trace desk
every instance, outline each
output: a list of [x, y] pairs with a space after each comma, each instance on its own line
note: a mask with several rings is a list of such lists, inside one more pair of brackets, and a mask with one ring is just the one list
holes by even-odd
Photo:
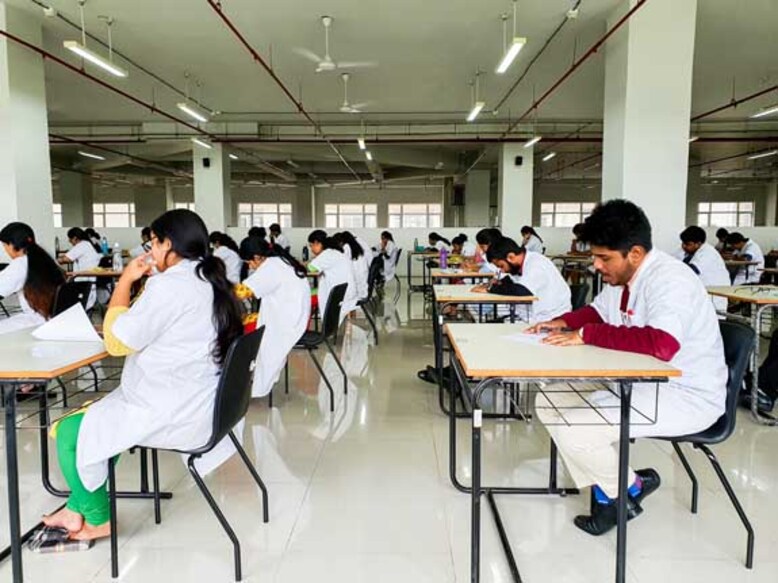
[[[439, 251], [432, 252], [424, 250], [426, 251], [409, 251], [406, 253], [407, 271], [407, 280], [409, 293], [421, 291], [426, 291], [426, 259], [432, 259], [439, 258]], [[420, 258], [423, 262], [423, 284], [420, 286], [414, 286], [412, 282], [412, 273], [413, 259], [416, 258]]]
[[[751, 314], [749, 323], [756, 332], [754, 346], [751, 359], [752, 383], [751, 413], [754, 420], [763, 425], [778, 425], [778, 419], [758, 413], [757, 395], [758, 387], [758, 368], [760, 364], [760, 335], [763, 315], [766, 311], [778, 308], [778, 286], [768, 285], [744, 285], [742, 286], [730, 286], [708, 287], [707, 290], [710, 295], [751, 305]], [[733, 314], [721, 313], [726, 317], [733, 318]]]
[[78, 277], [105, 278], [110, 279], [117, 279], [121, 277], [123, 271], [115, 271], [111, 269], [101, 269], [97, 270], [92, 270], [72, 272], [69, 272], [65, 275], [70, 279]]
[[[556, 347], [515, 343], [505, 339], [506, 335], [519, 333], [526, 329], [526, 325], [487, 324], [473, 325], [448, 324], [445, 330], [451, 344], [452, 383], [457, 381], [465, 392], [469, 392], [468, 378], [477, 379], [478, 383], [472, 392], [472, 486], [468, 488], [457, 481], [455, 466], [450, 472], [454, 487], [471, 495], [471, 582], [480, 582], [480, 498], [486, 493], [515, 582], [521, 580], [494, 498], [493, 494], [565, 494], [571, 490], [558, 488], [556, 484], [555, 451], [552, 446], [552, 466], [548, 488], [493, 488], [481, 486], [481, 432], [483, 413], [480, 407], [480, 398], [485, 390], [508, 379], [527, 382], [595, 380], [619, 383], [620, 392], [619, 495], [615, 583], [624, 583], [626, 575], [627, 493], [628, 488], [629, 436], [632, 384], [636, 382], [664, 382], [681, 374], [678, 370], [652, 357], [637, 354], [613, 351], [590, 346]], [[450, 422], [450, 444], [454, 444], [456, 427], [454, 389], [453, 385], [450, 389], [451, 407]]]
[[491, 272], [473, 271], [469, 271], [453, 269], [434, 269], [430, 271], [430, 279], [434, 282], [435, 280], [456, 279], [475, 279], [486, 280], [496, 278], [495, 273]]
[[759, 262], [746, 260], [729, 259], [724, 261], [725, 265], [730, 272], [731, 279], [734, 283], [734, 278], [736, 277], [737, 273], [741, 268], [745, 268], [746, 280], [748, 277], [749, 267], [759, 265]]

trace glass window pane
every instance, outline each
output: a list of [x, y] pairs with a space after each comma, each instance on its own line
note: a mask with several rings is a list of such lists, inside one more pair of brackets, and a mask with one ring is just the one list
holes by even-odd
[[753, 211], [753, 202], [740, 202], [739, 205], [739, 210], [742, 211]]
[[129, 213], [129, 207], [127, 203], [109, 203], [105, 205], [105, 213]]
[[131, 227], [130, 222], [128, 214], [105, 214], [105, 227], [112, 228], [120, 228]]
[[291, 214], [292, 212], [292, 207], [291, 203], [286, 203], [282, 204], [278, 204], [279, 212]]
[[365, 216], [364, 224], [365, 228], [376, 228], [377, 226], [377, 218], [375, 214], [371, 214]]
[[541, 213], [553, 213], [554, 209], [554, 204], [552, 203], [541, 203]]
[[238, 211], [241, 213], [250, 213], [251, 211], [251, 205], [248, 203], [239, 203], [238, 207]]
[[710, 203], [704, 202], [700, 202], [702, 203], [698, 203], [698, 212], [704, 212], [706, 213], [710, 211]]
[[749, 227], [753, 226], [752, 221], [753, 215], [750, 213], [741, 213], [738, 218], [738, 227]]
[[402, 211], [402, 205], [398, 204], [389, 204], [388, 207], [388, 213], [393, 214], [400, 214]]
[[325, 213], [330, 214], [336, 214], [338, 211], [338, 205], [334, 204], [325, 204]]
[[737, 212], [737, 202], [715, 202], [711, 204], [711, 212]]
[[553, 215], [551, 214], [541, 214], [541, 220], [540, 222], [542, 227], [553, 227]]
[[555, 226], [558, 227], [572, 227], [580, 222], [580, 214], [563, 213], [556, 215]]
[[403, 204], [403, 212], [406, 214], [427, 214], [428, 209], [426, 204]]
[[277, 205], [275, 204], [262, 203], [258, 203], [254, 205], [254, 212], [265, 213], [273, 213], [277, 211]]
[[441, 215], [439, 214], [434, 214], [436, 215], [431, 215], [429, 216], [428, 225], [429, 228], [438, 228], [442, 227]]
[[395, 214], [389, 216], [388, 224], [389, 228], [400, 228], [401, 226], [401, 219], [399, 215], [400, 214]]
[[342, 214], [350, 213], [355, 214], [357, 213], [360, 214], [363, 212], [363, 208], [361, 204], [339, 204], [339, 212]]
[[711, 226], [727, 227], [736, 226], [737, 222], [737, 214], [733, 212], [734, 213], [710, 213], [710, 222]]
[[328, 228], [337, 228], [338, 226], [338, 220], [337, 215], [326, 215], [325, 226]]
[[594, 208], [596, 204], [597, 203], [584, 203], [581, 205], [581, 209], [583, 213], [587, 214], [591, 213]]
[[710, 215], [701, 213], [702, 214], [698, 214], [697, 225], [702, 227], [706, 227], [709, 226], [709, 216]]
[[94, 227], [99, 228], [100, 228], [104, 227], [103, 216], [104, 215], [99, 215], [95, 214], [93, 218]]
[[291, 228], [292, 226], [292, 215], [290, 214], [286, 214], [281, 216], [280, 220], [280, 224], [282, 228]]
[[377, 212], [377, 205], [375, 204], [368, 204], [363, 206], [365, 206], [365, 208], [364, 212], [367, 213], [376, 214]]
[[413, 215], [405, 215], [403, 218], [403, 228], [427, 228], [427, 216], [425, 215], [411, 214]]
[[580, 213], [580, 203], [557, 203], [555, 210], [558, 213]]
[[429, 204], [428, 207], [428, 212], [431, 214], [441, 214], [442, 210], [441, 205], [439, 204]]

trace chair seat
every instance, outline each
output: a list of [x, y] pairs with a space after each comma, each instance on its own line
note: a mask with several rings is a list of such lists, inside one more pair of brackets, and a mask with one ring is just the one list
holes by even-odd
[[679, 443], [702, 444], [707, 445], [717, 444], [727, 439], [731, 433], [727, 417], [724, 415], [717, 420], [712, 426], [705, 430], [696, 434], [672, 437], [659, 437], [653, 438], [667, 441], [671, 441]]
[[312, 331], [306, 331], [295, 346], [295, 348], [306, 348], [304, 349], [314, 348], [318, 347], [324, 340], [323, 336], [320, 332]]

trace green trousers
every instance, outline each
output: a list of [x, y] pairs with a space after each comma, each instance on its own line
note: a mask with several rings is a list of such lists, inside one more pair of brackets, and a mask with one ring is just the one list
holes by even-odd
[[110, 518], [110, 506], [106, 483], [93, 492], [88, 491], [84, 486], [78, 474], [76, 463], [76, 454], [78, 437], [84, 414], [83, 412], [61, 419], [58, 424], [56, 439], [59, 463], [62, 473], [71, 492], [67, 504], [67, 508], [82, 515], [88, 525], [97, 526], [107, 523]]

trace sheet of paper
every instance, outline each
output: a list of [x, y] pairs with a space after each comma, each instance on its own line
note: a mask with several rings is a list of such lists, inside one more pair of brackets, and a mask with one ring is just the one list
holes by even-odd
[[548, 336], [548, 333], [529, 334], [524, 332], [502, 336], [503, 339], [522, 344], [533, 345], [541, 345], [543, 340]]
[[31, 334], [36, 338], [43, 340], [89, 342], [101, 342], [102, 340], [95, 330], [82, 305], [78, 303], [34, 330]]

